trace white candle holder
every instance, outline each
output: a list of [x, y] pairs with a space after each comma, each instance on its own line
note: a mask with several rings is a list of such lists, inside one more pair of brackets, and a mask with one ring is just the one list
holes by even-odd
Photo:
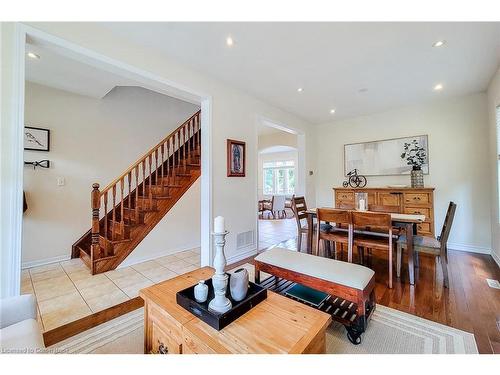
[[215, 296], [209, 303], [209, 310], [219, 313], [224, 313], [231, 309], [232, 305], [230, 300], [226, 297], [226, 293], [228, 282], [228, 276], [225, 272], [226, 260], [224, 253], [225, 237], [230, 232], [226, 231], [221, 233], [212, 233], [215, 239], [216, 253], [214, 259], [215, 274], [212, 278], [212, 282]]

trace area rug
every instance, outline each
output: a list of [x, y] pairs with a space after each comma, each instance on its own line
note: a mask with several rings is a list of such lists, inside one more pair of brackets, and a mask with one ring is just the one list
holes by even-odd
[[[374, 313], [367, 330], [362, 337], [362, 344], [355, 346], [347, 340], [345, 328], [338, 323], [334, 323], [327, 329], [326, 346], [326, 352], [330, 354], [477, 354], [478, 352], [474, 337], [472, 334], [392, 309], [379, 305]], [[81, 354], [89, 353], [98, 354], [143, 354], [143, 309], [141, 308], [86, 331], [50, 347], [49, 351], [58, 353]]]

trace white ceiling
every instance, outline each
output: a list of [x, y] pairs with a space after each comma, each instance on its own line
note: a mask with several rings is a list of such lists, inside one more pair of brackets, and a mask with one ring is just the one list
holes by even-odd
[[[241, 89], [314, 123], [319, 123], [377, 112], [439, 97], [455, 96], [484, 91], [498, 66], [500, 58], [500, 23], [228, 23], [117, 23], [101, 23], [106, 29], [136, 43], [156, 49], [180, 62]], [[431, 44], [440, 39], [446, 39], [445, 47], [433, 48]], [[444, 90], [438, 93], [431, 90], [436, 83], [444, 84]], [[225, 40], [229, 34], [234, 40], [233, 48], [226, 47]], [[297, 93], [297, 87], [302, 87], [305, 91]], [[331, 107], [336, 109], [335, 115], [330, 114]]]
[[26, 52], [32, 52], [40, 56], [40, 59], [33, 59], [26, 56], [26, 80], [45, 85], [51, 87], [94, 98], [102, 98], [116, 86], [139, 86], [136, 82], [90, 65], [71, 57], [67, 51], [48, 44], [41, 44], [32, 40], [27, 43], [26, 48]]

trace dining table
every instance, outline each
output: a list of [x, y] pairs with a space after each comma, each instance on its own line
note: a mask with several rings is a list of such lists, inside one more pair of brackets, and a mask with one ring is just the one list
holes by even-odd
[[[415, 282], [415, 263], [413, 239], [417, 232], [417, 225], [425, 221], [425, 215], [397, 213], [388, 213], [391, 215], [392, 225], [395, 228], [404, 229], [406, 234], [406, 247], [408, 255], [408, 261], [409, 281], [412, 286]], [[313, 225], [314, 219], [317, 215], [316, 208], [311, 208], [306, 211], [307, 217], [307, 227], [308, 231], [307, 236], [307, 252], [312, 254], [313, 234]], [[332, 207], [323, 207], [328, 208], [332, 209]], [[370, 211], [362, 211], [365, 212], [372, 212]]]

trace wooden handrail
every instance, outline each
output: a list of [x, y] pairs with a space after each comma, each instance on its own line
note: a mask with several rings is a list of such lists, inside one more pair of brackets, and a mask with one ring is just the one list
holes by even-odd
[[128, 173], [132, 171], [140, 164], [153, 154], [155, 150], [157, 150], [163, 144], [167, 143], [170, 139], [172, 137], [184, 126], [194, 118], [200, 114], [202, 110], [199, 110], [161, 141], [151, 149], [139, 159], [123, 173], [118, 177], [110, 183], [103, 189], [101, 191], [101, 195], [109, 191], [112, 187], [120, 182]]
[[[100, 191], [98, 182], [92, 185], [91, 199], [92, 219], [90, 259], [92, 268], [95, 260], [112, 255], [109, 250], [109, 241], [113, 241], [123, 239], [131, 220], [139, 220], [141, 210], [154, 209], [153, 194], [153, 187], [158, 192], [158, 180], [160, 180], [160, 194], [168, 196], [169, 186], [176, 186], [177, 173], [187, 173], [187, 162], [190, 150], [200, 150], [201, 145], [200, 138], [201, 130], [200, 115], [201, 111], [197, 111], [166, 137], [151, 149], [117, 178]], [[104, 207], [104, 215], [101, 216], [101, 200]], [[112, 208], [108, 212], [108, 202]], [[94, 268], [90, 269], [94, 274]], [[101, 228], [101, 217], [103, 219]], [[101, 246], [101, 236], [103, 241]]]

